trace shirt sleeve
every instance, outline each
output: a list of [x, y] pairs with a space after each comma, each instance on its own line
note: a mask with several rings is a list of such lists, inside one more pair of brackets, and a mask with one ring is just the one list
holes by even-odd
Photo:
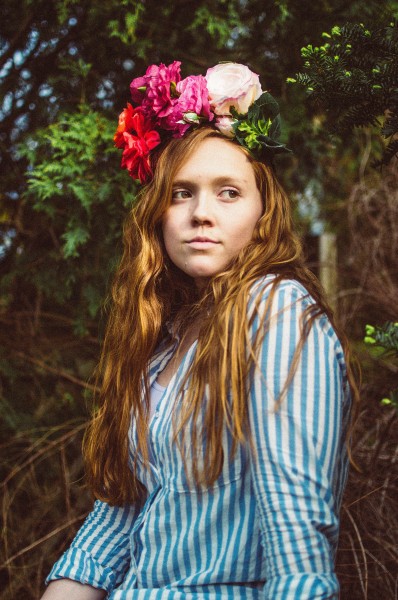
[[[259, 350], [258, 363], [251, 383], [249, 408], [253, 442], [251, 461], [256, 506], [260, 521], [261, 541], [264, 550], [266, 579], [263, 597], [268, 600], [287, 600], [338, 599], [339, 585], [334, 570], [334, 558], [338, 536], [338, 514], [347, 471], [345, 440], [350, 401], [342, 348], [328, 319], [323, 316], [316, 318], [302, 349], [290, 385], [284, 390], [301, 333], [300, 325], [305, 308], [313, 302], [299, 283], [285, 281], [278, 285], [271, 306], [271, 320]], [[254, 332], [259, 325], [261, 306], [254, 321]], [[263, 291], [263, 303], [269, 294]]]
[[55, 564], [47, 578], [46, 583], [56, 579], [67, 578], [105, 590], [109, 592], [122, 581], [130, 561], [130, 552], [129, 535], [136, 516], [136, 509], [130, 505], [121, 507], [109, 505], [98, 500], [94, 503], [93, 511], [89, 514], [73, 541], [70, 547]]

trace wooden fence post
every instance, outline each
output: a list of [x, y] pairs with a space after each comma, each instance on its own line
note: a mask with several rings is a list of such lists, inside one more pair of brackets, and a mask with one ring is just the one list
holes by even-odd
[[337, 312], [338, 286], [337, 259], [337, 237], [335, 233], [325, 232], [320, 235], [319, 242], [319, 275], [320, 281], [326, 293], [329, 302], [333, 310]]

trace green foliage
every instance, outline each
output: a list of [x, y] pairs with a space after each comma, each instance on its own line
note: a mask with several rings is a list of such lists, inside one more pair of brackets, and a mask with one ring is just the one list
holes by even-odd
[[280, 131], [281, 130], [280, 123], [279, 106], [270, 93], [264, 92], [251, 106], [246, 117], [239, 114], [236, 110], [232, 109], [232, 114], [235, 119], [233, 127], [237, 138], [241, 144], [245, 145], [251, 150], [256, 157], [272, 161], [275, 155], [290, 151], [279, 141]]
[[378, 326], [366, 325], [366, 336], [363, 340], [368, 344], [380, 346], [388, 352], [398, 354], [398, 323], [386, 322], [383, 326]]
[[391, 392], [391, 397], [386, 397], [381, 400], [381, 404], [384, 406], [393, 406], [398, 412], [398, 391], [396, 390]]
[[[375, 346], [379, 347], [383, 350], [382, 354], [383, 358], [390, 358], [392, 362], [397, 362], [398, 356], [398, 323], [387, 322], [381, 326], [366, 325], [366, 335], [364, 339], [365, 343], [371, 346]], [[394, 406], [397, 411], [398, 409], [398, 389], [391, 391], [390, 397], [382, 398], [381, 403], [386, 406]]]
[[[47, 298], [61, 305], [75, 297], [80, 299], [70, 314], [79, 324], [80, 330], [85, 318], [91, 319], [97, 317], [111, 273], [118, 256], [123, 218], [134, 197], [134, 183], [119, 169], [120, 155], [112, 145], [115, 122], [83, 105], [78, 113], [63, 115], [54, 123], [30, 136], [19, 147], [19, 154], [28, 159], [30, 164], [24, 196], [24, 203], [30, 213], [30, 206], [36, 214], [30, 215], [35, 227], [39, 224], [41, 230], [39, 240], [36, 236], [27, 236], [24, 254], [15, 256], [18, 285], [23, 285], [22, 280], [28, 281]], [[32, 260], [46, 250], [46, 269], [32, 270]], [[112, 163], [114, 175], [108, 170]]]
[[241, 18], [236, 8], [233, 3], [224, 1], [220, 2], [220, 10], [218, 15], [213, 6], [199, 6], [194, 13], [192, 22], [189, 28], [192, 32], [197, 34], [204, 29], [216, 43], [217, 48], [223, 48], [231, 38], [231, 32], [238, 31], [242, 28]]
[[119, 38], [125, 45], [134, 44], [137, 40], [137, 30], [140, 18], [145, 9], [144, 7], [144, 3], [140, 1], [136, 2], [130, 2], [127, 0], [123, 0], [122, 5], [128, 7], [130, 11], [123, 15], [123, 23], [115, 19], [109, 21], [108, 25], [111, 36]]
[[398, 151], [398, 23], [393, 22], [386, 26], [371, 30], [362, 24], [346, 24], [342, 27], [334, 26], [329, 33], [322, 33], [326, 43], [320, 46], [307, 45], [301, 52], [304, 63], [304, 71], [289, 79], [290, 83], [297, 83], [306, 87], [313, 102], [320, 108], [327, 111], [328, 125], [331, 131], [340, 135], [355, 127], [379, 125], [381, 119], [385, 119], [380, 133], [389, 140], [379, 164], [387, 164]]

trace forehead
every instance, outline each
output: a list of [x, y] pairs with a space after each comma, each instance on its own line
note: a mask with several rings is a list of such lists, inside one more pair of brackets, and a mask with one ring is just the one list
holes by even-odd
[[209, 138], [200, 142], [196, 148], [189, 154], [177, 170], [175, 174], [174, 180], [200, 177], [225, 177], [232, 176], [250, 180], [254, 180], [254, 172], [248, 157], [242, 149], [234, 144], [226, 140], [217, 138]]

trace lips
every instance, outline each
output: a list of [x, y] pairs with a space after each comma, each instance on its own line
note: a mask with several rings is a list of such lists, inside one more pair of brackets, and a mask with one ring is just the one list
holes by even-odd
[[198, 250], [202, 250], [214, 247], [215, 246], [221, 242], [212, 239], [205, 236], [196, 236], [187, 242], [190, 248], [196, 249]]
[[198, 242], [201, 243], [205, 243], [209, 242], [215, 244], [220, 243], [216, 241], [204, 236], [196, 236], [196, 237], [188, 241], [188, 243]]

